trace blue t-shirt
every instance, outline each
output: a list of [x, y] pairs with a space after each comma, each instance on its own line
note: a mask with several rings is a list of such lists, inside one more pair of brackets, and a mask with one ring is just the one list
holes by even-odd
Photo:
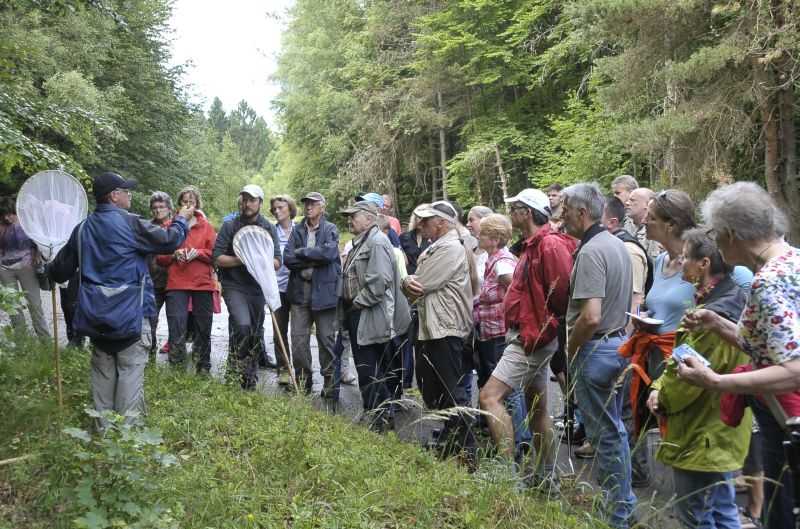
[[749, 294], [754, 275], [749, 269], [743, 266], [736, 266], [730, 275], [735, 284], [744, 290], [746, 294]]
[[695, 286], [683, 279], [681, 270], [669, 277], [663, 275], [663, 268], [668, 254], [664, 251], [656, 259], [654, 266], [654, 279], [652, 287], [646, 297], [645, 302], [649, 317], [664, 320], [664, 324], [658, 327], [656, 333], [661, 334], [676, 331], [685, 312], [694, 306]]

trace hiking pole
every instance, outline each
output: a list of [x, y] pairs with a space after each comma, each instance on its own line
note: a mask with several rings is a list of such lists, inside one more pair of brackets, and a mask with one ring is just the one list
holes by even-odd
[[56, 379], [58, 398], [58, 403], [60, 412], [63, 413], [63, 397], [60, 362], [60, 354], [58, 342], [58, 329], [57, 312], [56, 285], [54, 282], [51, 286], [52, 312], [53, 316], [53, 346], [56, 374]]
[[572, 442], [573, 430], [575, 423], [575, 416], [574, 403], [572, 397], [574, 389], [571, 386], [571, 379], [570, 374], [571, 368], [571, 364], [574, 359], [569, 358], [567, 345], [568, 341], [567, 330], [565, 326], [564, 337], [564, 343], [559, 345], [563, 348], [566, 360], [565, 379], [565, 386], [566, 392], [564, 396], [565, 402], [565, 420], [567, 443], [568, 448], [567, 452], [569, 468], [573, 476], [576, 472], [573, 460], [573, 447]]
[[278, 338], [278, 342], [289, 372], [289, 376], [293, 385], [295, 392], [299, 393], [299, 388], [295, 376], [293, 363], [291, 357], [288, 353], [282, 337], [278, 323], [274, 312], [270, 310], [270, 312], [273, 324]]

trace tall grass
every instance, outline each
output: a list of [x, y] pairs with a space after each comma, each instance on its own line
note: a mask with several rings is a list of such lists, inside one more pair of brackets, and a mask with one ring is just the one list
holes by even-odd
[[[365, 527], [483, 528], [487, 527], [594, 528], [602, 525], [579, 509], [529, 493], [519, 493], [511, 480], [490, 480], [471, 475], [455, 463], [442, 462], [419, 447], [399, 441], [394, 434], [382, 437], [341, 418], [315, 411], [306, 398], [248, 393], [211, 379], [150, 366], [146, 373], [147, 426], [162, 431], [167, 450], [179, 458], [180, 464], [161, 474], [154, 489], [143, 492], [145, 501], [159, 501], [182, 506], [180, 528]], [[31, 341], [0, 352], [0, 400], [3, 404], [0, 425], [0, 461], [27, 455], [32, 458], [0, 466], [0, 529], [24, 527], [73, 527], [72, 521], [82, 513], [75, 490], [78, 477], [75, 458], [77, 441], [61, 433], [64, 427], [92, 428], [83, 408], [91, 403], [88, 386], [89, 353], [70, 349], [63, 353], [65, 410], [58, 412], [50, 353], [46, 347]]]

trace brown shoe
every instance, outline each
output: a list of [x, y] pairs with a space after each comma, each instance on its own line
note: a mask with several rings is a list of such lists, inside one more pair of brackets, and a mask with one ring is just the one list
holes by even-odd
[[595, 450], [588, 440], [584, 441], [583, 445], [576, 449], [575, 449], [574, 453], [576, 457], [584, 459], [590, 459], [595, 457]]

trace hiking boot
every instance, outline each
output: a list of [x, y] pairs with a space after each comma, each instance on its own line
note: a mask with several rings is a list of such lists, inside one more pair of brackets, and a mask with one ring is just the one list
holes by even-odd
[[554, 470], [543, 474], [536, 473], [524, 480], [527, 489], [530, 490], [535, 491], [546, 496], [551, 499], [560, 497], [561, 492], [560, 485], [560, 479], [556, 471]]
[[574, 454], [576, 457], [584, 459], [590, 459], [595, 457], [595, 449], [587, 439], [579, 448], [575, 449]]

